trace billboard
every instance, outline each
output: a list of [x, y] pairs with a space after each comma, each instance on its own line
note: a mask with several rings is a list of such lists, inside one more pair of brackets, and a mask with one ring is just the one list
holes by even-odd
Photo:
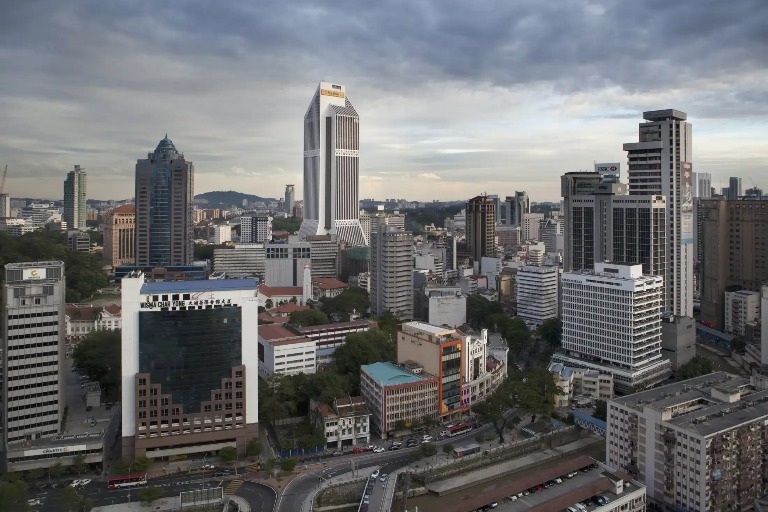
[[606, 177], [609, 177], [617, 181], [620, 176], [620, 163], [616, 162], [614, 163], [595, 163], [595, 171], [600, 173]]
[[46, 279], [46, 268], [30, 268], [28, 269], [22, 269], [22, 280], [42, 280]]
[[681, 242], [684, 244], [693, 244], [694, 239], [693, 234], [693, 179], [692, 164], [689, 162], [682, 162], [680, 177], [680, 204], [681, 226]]
[[87, 450], [87, 445], [72, 445], [70, 446], [63, 446], [43, 448], [44, 449], [24, 450], [24, 457], [34, 456], [66, 454], [76, 452], [82, 452]]

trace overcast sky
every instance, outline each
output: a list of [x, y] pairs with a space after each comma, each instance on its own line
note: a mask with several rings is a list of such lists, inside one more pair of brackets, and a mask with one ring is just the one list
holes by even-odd
[[301, 198], [303, 115], [320, 80], [342, 83], [361, 118], [361, 198], [462, 199], [484, 192], [505, 195], [527, 189], [533, 201], [558, 200], [561, 173], [593, 167], [593, 161], [627, 161], [621, 143], [635, 141], [643, 110], [674, 108], [687, 112], [693, 125], [693, 171], [712, 173], [714, 186], [727, 185], [728, 175], [742, 176], [745, 188], [753, 181], [768, 190], [768, 2], [764, 0], [636, 0], [628, 1], [530, 0], [276, 1], [111, 1], [4, 0], [0, 12], [0, 163], [10, 166], [5, 190], [16, 196], [61, 198], [64, 176], [78, 163], [87, 169], [89, 198], [132, 198], [135, 161], [151, 151], [166, 133], [195, 165], [195, 193], [229, 189], [271, 197], [282, 196], [285, 184], [294, 183]]

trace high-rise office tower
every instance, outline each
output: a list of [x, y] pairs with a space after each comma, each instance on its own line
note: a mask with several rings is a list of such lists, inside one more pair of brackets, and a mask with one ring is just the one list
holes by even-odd
[[135, 260], [135, 205], [131, 204], [126, 204], [111, 211], [107, 214], [104, 224], [104, 233], [103, 254], [104, 260], [114, 267], [127, 264], [133, 264]]
[[594, 271], [563, 272], [561, 279], [562, 352], [554, 355], [552, 360], [572, 367], [596, 370], [613, 375], [617, 393], [625, 393], [636, 387], [648, 387], [667, 379], [671, 371], [671, 361], [662, 358], [661, 347], [661, 328], [664, 286], [662, 277], [643, 275], [641, 265], [618, 265], [599, 262], [595, 264]]
[[64, 182], [64, 211], [63, 219], [67, 224], [67, 228], [71, 230], [85, 230], [86, 226], [86, 216], [87, 208], [86, 204], [87, 196], [87, 182], [86, 173], [79, 165], [75, 165], [73, 171], [69, 171]]
[[288, 184], [285, 188], [284, 200], [283, 207], [284, 205], [284, 210], [289, 216], [293, 216], [293, 211], [295, 200], [295, 192], [293, 184]]
[[[64, 411], [63, 377], [59, 368], [64, 359], [65, 311], [65, 286], [64, 263], [60, 261], [10, 263], [5, 265], [0, 306], [0, 337], [3, 341], [2, 360], [2, 416], [0, 420], [2, 443], [0, 449], [7, 454], [18, 450], [21, 444], [43, 438], [50, 438], [58, 434]], [[13, 463], [4, 456], [3, 463]]]
[[500, 225], [501, 221], [501, 202], [498, 194], [490, 194], [486, 196], [489, 200], [493, 201], [495, 209], [495, 223]]
[[711, 185], [712, 179], [710, 173], [693, 173], [693, 194], [694, 198], [707, 198], [711, 197], [712, 186]]
[[186, 160], [183, 154], [179, 152], [167, 136], [159, 142], [154, 152], [148, 154], [147, 158], [138, 160], [136, 166], [135, 188], [136, 240], [135, 246], [137, 266], [167, 266], [190, 265], [193, 259], [194, 169], [192, 162]]
[[608, 261], [616, 263], [642, 264], [644, 274], [666, 277], [668, 272], [666, 236], [666, 201], [662, 195], [626, 195], [626, 185], [612, 181], [605, 181], [599, 173], [585, 172], [572, 172], [561, 176], [561, 187], [565, 220], [564, 239], [564, 271], [591, 270], [595, 263]]
[[643, 116], [646, 122], [639, 124], [639, 142], [623, 144], [628, 154], [629, 195], [664, 195], [667, 202], [668, 278], [665, 283], [667, 290], [667, 307], [670, 312], [679, 316], [693, 317], [693, 265], [695, 249], [693, 245], [692, 125], [686, 122], [687, 114], [676, 110], [664, 110], [644, 112]]
[[271, 241], [272, 235], [272, 217], [265, 214], [250, 214], [241, 216], [241, 220], [240, 243], [262, 243]]
[[145, 282], [144, 275], [138, 272], [122, 279], [122, 350], [121, 354], [122, 432], [122, 454], [129, 462], [139, 457], [160, 460], [169, 457], [211, 453], [228, 446], [236, 448], [240, 457], [244, 456], [248, 442], [258, 436], [258, 371], [259, 363], [257, 282], [251, 279]]
[[507, 196], [505, 199], [505, 210], [504, 223], [505, 225], [522, 226], [523, 216], [526, 213], [530, 213], [530, 201], [526, 192], [524, 191], [516, 191], [514, 196]]
[[414, 268], [413, 247], [413, 236], [411, 232], [401, 230], [387, 225], [384, 218], [377, 218], [379, 225], [371, 240], [371, 261], [370, 265], [371, 283], [370, 301], [373, 314], [379, 315], [388, 310], [404, 320], [413, 319], [413, 272]]
[[491, 257], [495, 256], [495, 230], [496, 222], [495, 205], [493, 201], [484, 195], [480, 195], [469, 200], [466, 204], [466, 236], [471, 258], [478, 263], [482, 257]]
[[359, 116], [346, 95], [344, 86], [321, 81], [304, 117], [304, 213], [300, 233], [302, 239], [309, 235], [331, 234], [349, 245], [367, 245], [359, 220]]
[[11, 200], [9, 194], [2, 193], [4, 194], [0, 194], [0, 219], [10, 218], [11, 207], [10, 206]]
[[728, 195], [727, 199], [731, 200], [735, 200], [743, 195], [742, 184], [741, 178], [737, 177], [730, 177], [729, 180]]
[[700, 265], [701, 293], [701, 318], [713, 323], [717, 329], [724, 329], [724, 310], [725, 290], [731, 287], [754, 291], [760, 291], [762, 283], [768, 281], [768, 214], [766, 208], [766, 201], [756, 200], [742, 200], [730, 201], [712, 198], [700, 200], [698, 206], [700, 234], [700, 246], [702, 254]]

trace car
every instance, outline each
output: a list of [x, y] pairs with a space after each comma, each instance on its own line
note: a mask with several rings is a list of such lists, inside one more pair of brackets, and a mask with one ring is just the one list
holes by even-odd
[[609, 497], [605, 495], [601, 495], [600, 498], [602, 498], [604, 502], [603, 504], [606, 504], [610, 502], [610, 498]]
[[433, 439], [434, 438], [430, 435], [424, 435], [422, 438], [422, 443], [427, 443], [432, 441]]
[[400, 449], [400, 445], [394, 445], [394, 444], [388, 449], [391, 451], [399, 450]]
[[449, 436], [449, 432], [446, 430], [444, 430], [440, 432], [440, 437], [447, 437]]
[[563, 482], [563, 480], [560, 476], [553, 481], [557, 484], [562, 484]]
[[42, 500], [38, 499], [29, 499], [28, 502], [28, 506], [38, 506], [42, 505]]
[[202, 469], [209, 470], [214, 470], [215, 468], [213, 464], [207, 463], [202, 466]]
[[523, 491], [523, 496], [528, 496], [530, 494], [530, 490], [527, 490]]
[[400, 441], [394, 441], [393, 440], [392, 445], [397, 446], [401, 446], [402, 444], [402, 442]]
[[581, 503], [577, 503], [573, 505], [579, 510], [579, 511], [584, 512], [587, 510], [587, 507]]
[[87, 478], [85, 479], [80, 480], [80, 486], [85, 486], [89, 484], [92, 480]]
[[73, 481], [68, 485], [71, 487], [75, 488], [79, 486], [81, 481], [78, 479], [77, 479]]
[[388, 478], [388, 474], [382, 474], [380, 478], [380, 482], [384, 483], [386, 482]]
[[518, 500], [518, 496], [516, 495], [510, 495], [508, 499], [513, 502]]
[[332, 453], [332, 456], [340, 456], [344, 455], [342, 451], [337, 450]]
[[574, 472], [571, 472], [566, 475], [568, 479], [572, 478], [578, 474], [576, 471], [572, 471]]
[[218, 471], [213, 474], [214, 477], [222, 477], [226, 475], [226, 473], [222, 471]]
[[379, 469], [375, 469], [371, 474], [370, 477], [371, 479], [375, 479], [378, 478], [379, 474]]
[[373, 449], [374, 454], [375, 453], [381, 453], [387, 451], [382, 447], [377, 447]]
[[578, 509], [573, 506], [569, 506], [567, 509], [567, 512], [579, 512]]
[[543, 490], [544, 489], [543, 485], [538, 485], [537, 487], [536, 485], [536, 490], [539, 491]]
[[524, 493], [523, 492], [519, 492], [517, 495], [518, 498], [522, 498], [524, 495]]
[[370, 499], [369, 495], [365, 495], [363, 499], [363, 503], [365, 504], [369, 504]]

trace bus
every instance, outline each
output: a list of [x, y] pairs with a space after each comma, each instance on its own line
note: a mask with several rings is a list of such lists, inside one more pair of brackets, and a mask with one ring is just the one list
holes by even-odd
[[446, 428], [448, 437], [452, 437], [466, 433], [472, 430], [473, 426], [471, 423], [459, 423], [459, 424]]
[[114, 477], [108, 480], [108, 489], [115, 489], [138, 486], [147, 484], [147, 473], [134, 473], [136, 474], [131, 474]]

